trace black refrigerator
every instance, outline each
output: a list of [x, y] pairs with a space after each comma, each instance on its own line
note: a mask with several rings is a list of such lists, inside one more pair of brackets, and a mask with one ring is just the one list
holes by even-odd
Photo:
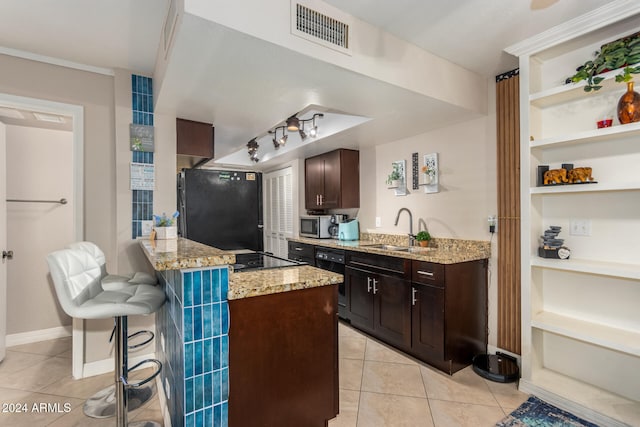
[[263, 251], [262, 173], [255, 172], [197, 169], [184, 169], [178, 174], [177, 193], [178, 212], [179, 210], [178, 224], [180, 236], [217, 248], [227, 250], [248, 249], [256, 251]]

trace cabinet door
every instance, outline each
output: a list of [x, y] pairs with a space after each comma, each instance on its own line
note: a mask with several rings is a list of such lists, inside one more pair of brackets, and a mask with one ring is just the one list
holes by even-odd
[[421, 359], [426, 361], [433, 360], [442, 361], [444, 357], [444, 289], [425, 285], [414, 284], [413, 286], [412, 329], [412, 341], [411, 345], [412, 351]]
[[376, 336], [388, 343], [402, 349], [410, 350], [411, 342], [411, 286], [408, 282], [399, 278], [382, 275], [376, 276], [371, 274], [371, 280], [373, 280], [374, 302], [374, 327]]
[[337, 150], [327, 153], [322, 156], [323, 162], [324, 178], [321, 205], [323, 209], [341, 208], [340, 202], [341, 192], [341, 150]]
[[312, 157], [305, 160], [305, 209], [317, 209], [321, 208], [320, 203], [320, 195], [322, 195], [324, 191], [324, 163], [323, 156], [315, 156], [317, 157]]
[[347, 296], [347, 305], [350, 315], [351, 322], [354, 326], [371, 331], [374, 329], [374, 319], [373, 284], [371, 278], [372, 275], [364, 271], [349, 267], [345, 267], [345, 280]]

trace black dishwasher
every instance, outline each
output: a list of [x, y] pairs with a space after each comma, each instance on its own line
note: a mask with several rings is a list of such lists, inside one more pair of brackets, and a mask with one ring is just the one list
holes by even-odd
[[[345, 272], [345, 252], [344, 250], [321, 247], [322, 246], [316, 246], [315, 255], [315, 263], [316, 267], [333, 272], [338, 273], [344, 276]], [[340, 318], [347, 320], [349, 319], [346, 303], [346, 296], [345, 285], [344, 281], [338, 285], [338, 314]]]

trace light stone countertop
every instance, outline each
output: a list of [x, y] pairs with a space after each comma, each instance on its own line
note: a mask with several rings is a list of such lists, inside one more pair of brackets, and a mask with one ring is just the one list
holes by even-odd
[[361, 240], [355, 241], [342, 241], [333, 239], [291, 238], [287, 240], [318, 246], [362, 252], [442, 264], [452, 264], [491, 258], [491, 252], [490, 243], [486, 241], [481, 241], [443, 238], [433, 238], [427, 248], [414, 248], [415, 252], [399, 251], [370, 247], [371, 245], [382, 244], [387, 244], [407, 247], [408, 243], [407, 235], [393, 235], [366, 233], [361, 233]]
[[235, 272], [229, 275], [229, 283], [228, 300], [232, 300], [304, 289], [337, 284], [343, 282], [343, 275], [323, 270], [307, 265], [297, 267], [286, 267], [271, 269], [257, 270], [242, 272]]
[[[297, 290], [342, 283], [344, 276], [307, 265], [240, 272], [232, 272], [229, 276], [229, 284], [228, 299], [230, 300]], [[143, 240], [139, 241], [145, 255], [155, 270], [159, 271], [231, 265], [235, 263], [235, 254], [215, 248], [191, 240], [180, 238], [167, 240]]]
[[226, 265], [235, 263], [235, 256], [233, 253], [215, 248], [184, 238], [176, 238], [178, 239], [158, 240], [152, 240], [145, 239], [139, 241], [145, 255], [154, 269], [158, 271], [205, 267], [218, 266]]

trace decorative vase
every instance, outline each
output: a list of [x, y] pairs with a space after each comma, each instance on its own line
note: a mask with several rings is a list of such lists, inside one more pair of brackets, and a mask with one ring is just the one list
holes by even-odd
[[634, 91], [634, 82], [627, 82], [627, 91], [619, 100], [617, 108], [618, 117], [621, 124], [626, 124], [640, 121], [640, 94]]
[[400, 181], [398, 180], [391, 180], [390, 188], [391, 186], [391, 188], [395, 188], [399, 187]]
[[422, 247], [427, 247], [429, 243], [429, 241], [427, 240], [423, 240], [418, 242], [421, 248]]
[[425, 175], [424, 184], [427, 184], [428, 185], [432, 183], [432, 177], [429, 175]]
[[158, 240], [175, 239], [177, 238], [177, 227], [175, 226], [169, 226], [167, 227], [155, 227], [156, 235], [156, 239]]

